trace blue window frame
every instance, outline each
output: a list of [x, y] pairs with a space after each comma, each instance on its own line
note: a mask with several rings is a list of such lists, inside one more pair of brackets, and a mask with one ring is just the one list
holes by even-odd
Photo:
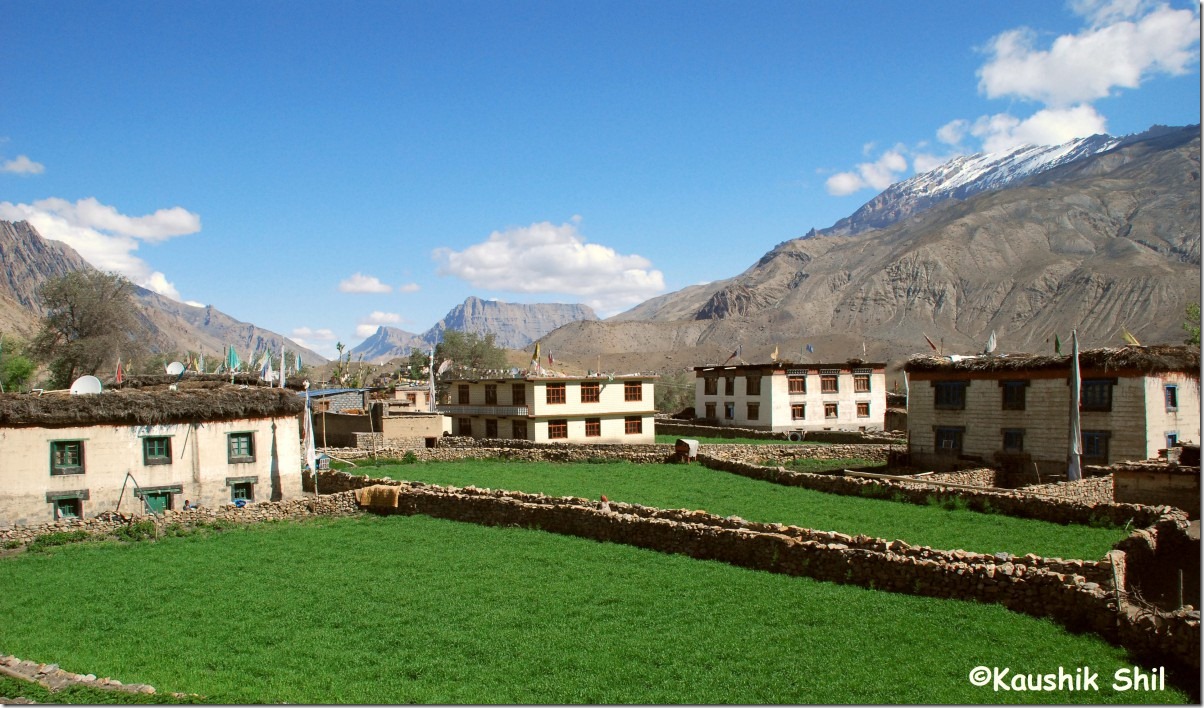
[[1116, 383], [1116, 379], [1085, 379], [1081, 382], [1080, 393], [1080, 408], [1084, 411], [1100, 411], [1107, 412], [1112, 410], [1112, 393], [1113, 387]]
[[962, 449], [964, 431], [964, 427], [936, 427], [934, 433], [934, 446], [937, 452], [953, 454], [959, 454]]
[[1166, 411], [1171, 412], [1177, 411], [1178, 407], [1178, 397], [1177, 393], [1178, 386], [1171, 384], [1164, 387], [1165, 400], [1166, 406]]
[[1002, 438], [1003, 450], [1006, 452], [1023, 452], [1024, 429], [1002, 429]]
[[1110, 431], [1092, 431], [1084, 430], [1082, 434], [1082, 456], [1084, 460], [1097, 464], [1106, 464], [1108, 460]]

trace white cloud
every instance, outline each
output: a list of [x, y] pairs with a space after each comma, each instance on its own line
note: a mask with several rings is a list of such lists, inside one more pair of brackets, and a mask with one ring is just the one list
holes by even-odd
[[179, 292], [163, 273], [152, 269], [146, 262], [134, 255], [142, 241], [157, 242], [176, 236], [198, 232], [201, 228], [200, 217], [180, 207], [159, 210], [149, 215], [138, 217], [123, 216], [114, 207], [103, 205], [92, 197], [72, 203], [56, 197], [27, 204], [0, 203], [0, 218], [10, 220], [27, 220], [45, 238], [64, 242], [75, 250], [92, 265], [98, 269], [120, 273], [136, 284], [173, 299], [180, 300]]
[[380, 325], [368, 324], [358, 324], [355, 331], [357, 336], [361, 338], [366, 338], [374, 334], [378, 331]]
[[436, 249], [431, 255], [439, 264], [438, 274], [454, 276], [480, 288], [521, 293], [556, 293], [576, 296], [601, 313], [613, 313], [639, 303], [663, 291], [665, 287], [662, 271], [652, 269], [650, 260], [638, 255], [623, 255], [608, 247], [586, 242], [577, 229], [581, 217], [575, 217], [571, 222], [559, 225], [544, 222], [492, 232], [486, 241], [457, 252], [447, 248]]
[[336, 341], [337, 338], [333, 331], [327, 328], [314, 329], [304, 326], [292, 330], [291, 338], [300, 342], [300, 337], [311, 341], [330, 342]]
[[1036, 33], [1028, 28], [1013, 29], [994, 37], [988, 49], [990, 60], [979, 71], [979, 90], [989, 98], [1014, 97], [1037, 101], [1052, 107], [1066, 107], [1107, 97], [1115, 89], [1134, 89], [1150, 76], [1158, 74], [1181, 75], [1198, 57], [1200, 26], [1196, 12], [1160, 6], [1136, 20], [1126, 19], [1145, 7], [1141, 3], [1096, 2], [1080, 3], [1093, 21], [1114, 20], [1111, 24], [1094, 24], [1079, 34], [1058, 36], [1047, 50], [1036, 47]]
[[392, 292], [392, 286], [382, 283], [377, 277], [364, 275], [358, 272], [339, 283], [338, 288], [341, 292], [350, 293], [388, 293]]
[[398, 291], [401, 293], [412, 293], [417, 292], [421, 290], [421, 286], [416, 283], [408, 283], [403, 285], [398, 286]]
[[381, 325], [391, 326], [402, 323], [403, 319], [401, 314], [378, 311], [374, 311], [366, 317], [361, 319], [356, 328], [356, 334], [360, 337], [368, 337], [375, 333]]
[[867, 187], [882, 190], [899, 180], [902, 174], [907, 168], [907, 161], [900, 145], [884, 153], [876, 160], [859, 164], [854, 171], [837, 173], [826, 180], [828, 194], [839, 196], [847, 195]]
[[1147, 13], [1155, 4], [1147, 0], [1071, 0], [1069, 6], [1073, 12], [1089, 20], [1093, 28], [1141, 16]]
[[1058, 145], [1074, 139], [1107, 132], [1106, 119], [1091, 106], [1085, 104], [1067, 108], [1051, 108], [1041, 110], [1023, 121], [1008, 114], [998, 114], [979, 118], [971, 129], [971, 133], [982, 141], [983, 152], [1001, 151], [1024, 144], [1043, 145]]
[[43, 164], [33, 161], [25, 155], [20, 155], [14, 159], [0, 163], [0, 172], [20, 174], [39, 174], [44, 172], [45, 168]]

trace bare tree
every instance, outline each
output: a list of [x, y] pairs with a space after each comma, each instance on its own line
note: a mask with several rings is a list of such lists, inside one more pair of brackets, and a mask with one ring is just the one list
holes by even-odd
[[147, 333], [137, 315], [133, 298], [134, 288], [132, 283], [118, 274], [89, 270], [76, 271], [44, 283], [39, 289], [39, 295], [47, 312], [30, 348], [35, 357], [48, 364], [51, 374], [51, 385], [60, 388], [69, 386], [78, 376], [97, 373], [104, 367], [114, 370], [117, 358], [127, 361], [143, 353]]

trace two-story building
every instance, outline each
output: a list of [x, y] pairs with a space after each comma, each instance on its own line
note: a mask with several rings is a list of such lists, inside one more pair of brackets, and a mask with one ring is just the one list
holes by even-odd
[[448, 399], [438, 405], [439, 412], [451, 418], [452, 435], [480, 438], [504, 438], [544, 442], [648, 444], [655, 442], [654, 376], [547, 377], [530, 375], [525, 377], [449, 381]]
[[297, 498], [302, 495], [299, 415], [305, 404], [293, 391], [263, 387], [192, 388], [185, 381], [170, 391], [167, 386], [106, 391], [92, 394], [0, 394], [0, 524], [27, 525], [64, 518], [93, 516], [103, 511], [141, 513], [183, 508], [185, 500], [208, 506]]
[[886, 407], [885, 364], [851, 360], [843, 363], [823, 364], [797, 364], [786, 362], [724, 366], [696, 367], [695, 411], [698, 416], [714, 421], [721, 425], [779, 432], [828, 430], [882, 431]]
[[[1045, 479], [1065, 478], [1070, 442], [1070, 392], [1071, 356], [1016, 355], [957, 357], [917, 356], [903, 366], [908, 378], [908, 427], [911, 464], [933, 469], [948, 469], [962, 464], [979, 463], [1034, 473]], [[1080, 351], [1080, 419], [1083, 465], [1101, 465], [1156, 457], [1159, 450], [1181, 442], [1200, 442], [1200, 349], [1181, 346], [1120, 347]]]

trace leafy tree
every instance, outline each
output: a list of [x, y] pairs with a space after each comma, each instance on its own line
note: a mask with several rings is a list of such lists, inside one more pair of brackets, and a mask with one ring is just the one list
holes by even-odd
[[1186, 319], [1182, 325], [1184, 330], [1188, 336], [1184, 343], [1199, 346], [1201, 343], [1201, 305], [1198, 303], [1189, 303], [1186, 307]]
[[12, 338], [0, 336], [0, 391], [7, 392], [17, 392], [27, 386], [37, 368], [37, 364], [24, 353], [25, 346], [21, 341]]
[[495, 344], [495, 334], [489, 333], [482, 336], [475, 333], [452, 330], [443, 330], [442, 341], [435, 347], [435, 363], [450, 359], [452, 363], [452, 371], [457, 375], [474, 375], [474, 372], [482, 372], [486, 370], [500, 370], [509, 369], [505, 351]]
[[66, 388], [80, 375], [95, 374], [103, 368], [114, 369], [118, 358], [128, 361], [141, 356], [147, 332], [137, 316], [133, 299], [134, 285], [119, 274], [89, 270], [73, 272], [59, 278], [46, 281], [39, 289], [39, 295], [47, 313], [30, 347], [32, 356], [49, 365], [51, 387]]
[[695, 378], [692, 371], [679, 370], [662, 376], [655, 384], [655, 408], [659, 413], [675, 414], [686, 408], [694, 406]]

